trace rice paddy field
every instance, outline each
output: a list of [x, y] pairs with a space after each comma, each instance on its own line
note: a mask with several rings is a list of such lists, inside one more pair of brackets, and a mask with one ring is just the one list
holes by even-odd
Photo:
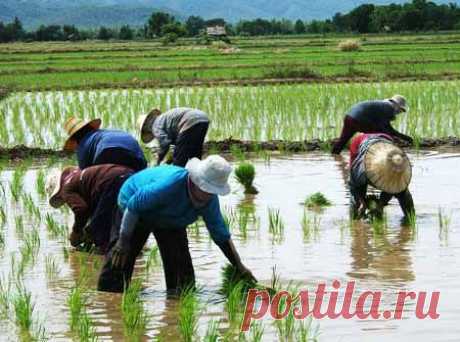
[[308, 80], [314, 82], [327, 81], [331, 82], [356, 80], [369, 81], [412, 79], [459, 79], [460, 61], [459, 33], [450, 34], [375, 36], [370, 35], [358, 37], [362, 47], [359, 51], [345, 52], [338, 50], [338, 44], [347, 36], [339, 37], [305, 36], [296, 37], [234, 38], [232, 45], [216, 44], [209, 46], [198, 45], [192, 40], [181, 40], [177, 46], [165, 47], [156, 41], [103, 43], [99, 42], [69, 43], [19, 43], [0, 46], [0, 84], [18, 90], [45, 90], [148, 87], [169, 86], [184, 84], [229, 82], [234, 83], [261, 82], [265, 80]]
[[[460, 34], [447, 34], [350, 37], [361, 41], [361, 51], [341, 52], [336, 47], [346, 37], [310, 36], [293, 37], [235, 38], [232, 45], [197, 46], [192, 40], [181, 40], [177, 46], [164, 47], [158, 42], [27, 43], [0, 45], [0, 88], [9, 88], [13, 93], [0, 102], [0, 341], [9, 341], [347, 341], [458, 341], [459, 292], [458, 265], [460, 246], [460, 181], [457, 175], [460, 164], [460, 149], [454, 146], [423, 149], [417, 144], [424, 139], [459, 138], [460, 102]], [[365, 290], [382, 292], [382, 310], [392, 310], [399, 291], [439, 291], [438, 319], [417, 319], [415, 302], [407, 303], [400, 319], [293, 319], [292, 311], [282, 321], [266, 317], [253, 324], [247, 333], [240, 332], [245, 298], [238, 286], [229, 289], [224, 270], [227, 262], [201, 221], [187, 229], [198, 289], [173, 298], [166, 293], [160, 255], [154, 239], [150, 239], [136, 265], [134, 281], [124, 295], [96, 292], [97, 277], [104, 257], [73, 249], [67, 240], [74, 218], [69, 209], [53, 210], [47, 203], [44, 181], [50, 169], [76, 163], [73, 157], [61, 158], [60, 151], [65, 140], [64, 123], [70, 116], [102, 119], [103, 127], [127, 130], [137, 137], [136, 118], [154, 108], [164, 110], [179, 106], [197, 107], [207, 112], [212, 120], [207, 140], [219, 142], [229, 139], [257, 142], [278, 141], [320, 141], [325, 147], [340, 134], [344, 114], [354, 104], [365, 99], [383, 99], [398, 93], [408, 97], [409, 113], [399, 116], [394, 127], [415, 138], [415, 146], [407, 149], [414, 170], [410, 189], [415, 200], [416, 217], [405, 223], [396, 200], [386, 210], [385, 220], [378, 224], [349, 220], [348, 154], [335, 158], [323, 150], [299, 155], [284, 150], [247, 152], [234, 148], [224, 156], [236, 167], [244, 162], [255, 166], [255, 194], [247, 194], [237, 181], [238, 173], [231, 176], [232, 194], [221, 198], [221, 207], [238, 251], [261, 285], [295, 294], [302, 289], [312, 291], [323, 282], [331, 292], [333, 281], [340, 281], [339, 302], [343, 300], [346, 282], [355, 282], [354, 303]], [[55, 151], [52, 158], [9, 159], [1, 153], [18, 145]], [[320, 191], [331, 203], [322, 210], [308, 207], [307, 197]], [[147, 157], [154, 160], [153, 151], [146, 148]]]

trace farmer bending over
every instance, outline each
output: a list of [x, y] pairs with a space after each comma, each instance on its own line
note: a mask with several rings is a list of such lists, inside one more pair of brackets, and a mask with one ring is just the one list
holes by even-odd
[[[411, 180], [412, 172], [410, 161], [405, 153], [399, 148], [394, 145], [391, 137], [385, 134], [360, 134], [352, 140], [350, 148], [350, 163], [351, 167], [350, 174], [351, 212], [353, 218], [359, 218], [363, 217], [367, 209], [373, 210], [380, 215], [384, 208], [394, 195], [398, 200], [406, 219], [415, 214], [415, 211], [412, 196], [408, 189]], [[366, 197], [368, 184], [382, 191], [379, 199], [376, 204], [376, 208], [371, 208]]]
[[339, 154], [354, 134], [359, 132], [364, 133], [385, 133], [395, 138], [412, 143], [412, 138], [399, 132], [392, 127], [391, 121], [395, 120], [396, 116], [401, 113], [407, 111], [406, 100], [402, 95], [396, 95], [391, 98], [386, 100], [368, 101], [359, 103], [353, 107], [346, 115], [344, 121], [344, 126], [340, 138], [334, 145], [332, 151], [333, 154]]
[[46, 186], [49, 197], [49, 204], [56, 209], [67, 203], [75, 215], [75, 219], [71, 234], [69, 239], [73, 247], [78, 247], [83, 244], [95, 245], [100, 253], [106, 253], [109, 242], [113, 215], [117, 206], [117, 199], [120, 188], [123, 184], [134, 171], [124, 166], [111, 164], [106, 164], [89, 167], [82, 171], [76, 167], [67, 167], [61, 173], [57, 168], [51, 171], [47, 179]]
[[79, 167], [82, 170], [90, 166], [105, 164], [116, 164], [126, 166], [136, 171], [140, 171], [148, 166], [143, 152], [139, 144], [134, 137], [127, 133], [119, 130], [115, 130], [99, 129], [101, 123], [101, 119], [96, 119], [89, 122], [85, 122], [72, 117], [66, 122], [65, 127], [69, 137], [65, 143], [64, 150], [69, 151], [76, 151]]
[[210, 121], [206, 113], [197, 109], [187, 108], [175, 108], [162, 114], [159, 110], [154, 109], [148, 115], [144, 115], [139, 118], [139, 122], [141, 133], [141, 139], [144, 143], [148, 143], [156, 138], [160, 147], [157, 164], [159, 165], [167, 155], [170, 145], [175, 145], [172, 163], [178, 166], [184, 167], [189, 159], [196, 158], [201, 159], [202, 155], [203, 145]]
[[[120, 210], [118, 218], [121, 222], [119, 237], [107, 257], [99, 279], [98, 291], [121, 292], [130, 281], [136, 259], [151, 233], [154, 235], [161, 255], [168, 291], [176, 292], [193, 285], [195, 277], [187, 239], [186, 227], [202, 217], [213, 240], [217, 244], [228, 259], [242, 274], [254, 279], [250, 271], [243, 265], [231, 239], [229, 231], [221, 214], [218, 196], [230, 193], [228, 179], [232, 167], [220, 156], [212, 155], [201, 161], [196, 158], [190, 160], [185, 168], [169, 165], [165, 165], [145, 170], [134, 175], [123, 185], [118, 200]], [[113, 229], [114, 241], [118, 236], [118, 229]]]

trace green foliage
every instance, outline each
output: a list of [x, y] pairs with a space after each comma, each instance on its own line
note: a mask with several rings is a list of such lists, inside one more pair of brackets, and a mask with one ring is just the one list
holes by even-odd
[[224, 296], [229, 296], [230, 294], [239, 283], [241, 285], [240, 290], [242, 294], [246, 293], [249, 289], [253, 288], [257, 288], [257, 284], [252, 281], [249, 277], [241, 275], [241, 273], [232, 265], [228, 264], [222, 268], [222, 283], [220, 291]]
[[320, 192], [317, 192], [313, 194], [309, 196], [308, 196], [304, 203], [304, 205], [310, 208], [318, 208], [330, 206], [332, 205], [330, 201]]
[[139, 341], [145, 333], [145, 330], [149, 319], [146, 313], [140, 296], [142, 288], [141, 280], [135, 279], [130, 284], [123, 294], [121, 306], [123, 317], [124, 335], [130, 341]]
[[179, 317], [178, 328], [184, 342], [191, 342], [195, 340], [196, 335], [197, 331], [199, 308], [199, 304], [196, 296], [196, 292], [194, 288], [190, 288], [182, 291], [179, 302]]
[[235, 170], [235, 177], [239, 183], [243, 185], [245, 189], [245, 193], [248, 194], [257, 194], [258, 192], [256, 188], [255, 188], [253, 184], [255, 177], [256, 173], [255, 168], [251, 163], [247, 162], [244, 162], [239, 164], [237, 168]]

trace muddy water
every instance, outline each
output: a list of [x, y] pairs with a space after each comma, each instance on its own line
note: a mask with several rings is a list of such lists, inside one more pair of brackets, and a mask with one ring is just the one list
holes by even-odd
[[[242, 232], [233, 224], [233, 238], [244, 261], [262, 283], [269, 284], [275, 264], [284, 285], [294, 280], [303, 289], [314, 291], [318, 283], [323, 282], [330, 286], [333, 280], [340, 280], [342, 295], [347, 281], [356, 281], [356, 293], [370, 290], [382, 292], [381, 310], [394, 309], [397, 291], [441, 291], [437, 312], [441, 315], [437, 320], [420, 320], [415, 317], [415, 307], [413, 303], [406, 305], [402, 320], [361, 320], [329, 319], [317, 320], [312, 324], [320, 326], [319, 341], [459, 341], [460, 292], [458, 276], [460, 250], [460, 179], [457, 174], [460, 166], [460, 150], [426, 151], [410, 154], [414, 165], [414, 174], [411, 188], [417, 209], [417, 225], [415, 229], [402, 225], [400, 208], [394, 203], [387, 208], [388, 228], [377, 234], [370, 225], [363, 223], [350, 225], [348, 221], [348, 194], [346, 190], [346, 173], [342, 168], [346, 160], [341, 161], [324, 154], [315, 154], [272, 157], [269, 163], [263, 160], [255, 160], [257, 171], [256, 185], [261, 192], [253, 198], [246, 198], [237, 184], [232, 180], [234, 192], [220, 201], [227, 214], [235, 211], [243, 204], [254, 203], [257, 222], [248, 224], [247, 232]], [[12, 180], [13, 168], [9, 165], [0, 175], [6, 198], [2, 201], [8, 217], [4, 231], [6, 242], [0, 261], [0, 272], [6, 280], [11, 270], [11, 255], [17, 255], [22, 242], [15, 223], [15, 217], [24, 216], [24, 229], [39, 228], [41, 243], [35, 265], [27, 267], [24, 273], [24, 284], [31, 292], [35, 306], [34, 315], [44, 326], [51, 340], [64, 341], [71, 339], [67, 299], [82, 270], [82, 254], [71, 250], [67, 256], [63, 249], [69, 245], [61, 239], [51, 237], [44, 223], [30, 218], [21, 204], [16, 204], [11, 198], [8, 183]], [[200, 316], [198, 334], [203, 336], [210, 319], [222, 320], [221, 326], [222, 332], [227, 327], [224, 300], [217, 292], [221, 283], [220, 270], [225, 263], [224, 257], [211, 241], [205, 229], [201, 227], [199, 231], [189, 230], [190, 245], [198, 284], [203, 286], [198, 296], [203, 310]], [[154, 266], [146, 277], [146, 252], [137, 264], [136, 275], [143, 278], [145, 307], [150, 317], [145, 339], [150, 340], [158, 335], [168, 341], [180, 340], [177, 329], [177, 300], [166, 298], [161, 265]], [[120, 309], [120, 296], [89, 290], [87, 309], [94, 322], [99, 340], [116, 341], [123, 340], [123, 327]], [[334, 204], [321, 213], [307, 212], [308, 217], [320, 223], [306, 237], [300, 224], [305, 210], [300, 204], [306, 196], [320, 190]], [[35, 191], [35, 181], [39, 166], [33, 166], [27, 171], [24, 181], [24, 191], [32, 195], [43, 216], [49, 211], [59, 223], [70, 225], [72, 221], [69, 213], [51, 210]], [[268, 230], [268, 208], [279, 209], [285, 227], [283, 237], [273, 237]], [[0, 321], [0, 340], [17, 340], [14, 319]], [[95, 267], [90, 276], [89, 287], [94, 289], [101, 258], [94, 255], [83, 263]], [[279, 337], [271, 319], [265, 319], [264, 341], [278, 341]], [[59, 265], [58, 276], [50, 277], [45, 273], [46, 256], [53, 256]], [[450, 221], [448, 228], [440, 229], [438, 214], [439, 208]]]

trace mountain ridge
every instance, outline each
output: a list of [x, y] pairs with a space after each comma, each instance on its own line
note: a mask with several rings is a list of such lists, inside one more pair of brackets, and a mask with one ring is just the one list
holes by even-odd
[[[278, 18], [311, 20], [328, 18], [339, 12], [346, 12], [364, 3], [373, 3], [377, 5], [408, 2], [400, 0], [324, 0], [320, 1], [298, 0], [286, 0], [282, 3], [278, 0], [253, 0], [249, 2], [245, 0], [233, 0], [229, 3], [224, 3], [220, 0], [201, 0], [197, 1], [183, 0], [29, 0], [1, 0], [0, 7], [0, 21], [10, 21], [17, 15], [27, 28], [33, 28], [43, 24], [72, 24], [80, 27], [119, 26], [126, 24], [134, 26], [142, 26], [153, 11], [165, 11], [174, 15], [182, 20], [191, 15], [198, 15], [206, 19], [217, 18], [223, 18], [230, 22], [235, 22], [242, 19], [267, 18], [265, 19]], [[460, 5], [460, 0], [453, 1], [443, 0], [435, 3], [444, 3], [453, 2]]]

